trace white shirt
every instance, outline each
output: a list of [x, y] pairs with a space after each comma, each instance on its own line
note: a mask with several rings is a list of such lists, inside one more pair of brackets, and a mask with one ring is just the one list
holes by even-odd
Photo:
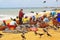
[[16, 21], [12, 21], [11, 20], [10, 25], [15, 25], [16, 23]]
[[45, 22], [49, 22], [49, 19], [48, 18], [44, 18], [43, 21]]

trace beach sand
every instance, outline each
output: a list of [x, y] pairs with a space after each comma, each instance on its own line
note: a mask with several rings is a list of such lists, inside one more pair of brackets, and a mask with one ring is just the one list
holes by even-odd
[[[42, 28], [38, 28], [38, 31], [36, 32], [44, 34], [41, 38], [39, 35], [35, 35], [33, 31], [31, 31], [25, 34], [26, 40], [60, 40], [60, 29], [56, 30], [50, 29], [48, 31], [52, 36], [53, 37], [47, 36], [45, 32], [43, 32]], [[15, 33], [17, 34], [13, 33], [3, 33], [1, 30], [0, 32], [2, 34], [3, 34], [1, 38], [0, 39], [1, 40], [22, 40], [21, 35], [21, 33]], [[7, 21], [7, 22], [11, 22], [9, 21], [11, 20]]]
[[[25, 34], [26, 40], [60, 40], [60, 29], [57, 31], [55, 31], [51, 29], [49, 29], [49, 33], [53, 36], [51, 37], [47, 36], [46, 33], [44, 33], [42, 29], [38, 29], [40, 30], [37, 32], [45, 34], [40, 38], [40, 36], [39, 35], [35, 35], [33, 31], [32, 33], [32, 31]], [[21, 33], [17, 34], [9, 33], [2, 33], [2, 31], [0, 31], [0, 33], [4, 34], [3, 35], [1, 39], [0, 37], [0, 40], [22, 40], [21, 35]]]
[[[60, 29], [56, 30], [58, 31], [51, 29], [48, 30], [48, 32], [53, 36], [51, 37], [47, 36], [46, 33], [44, 33], [42, 29], [41, 28], [37, 28], [40, 29], [36, 32], [41, 33], [45, 34], [44, 35], [40, 38], [40, 36], [39, 35], [35, 35], [33, 31], [32, 33], [32, 31], [25, 34], [26, 40], [60, 40]], [[3, 34], [1, 38], [0, 39], [1, 40], [22, 40], [21, 35], [21, 33], [14, 34], [12, 33], [3, 33], [1, 30], [0, 33], [2, 33]], [[12, 20], [7, 20], [7, 24], [8, 23]], [[59, 12], [60, 12], [60, 11], [56, 11]]]

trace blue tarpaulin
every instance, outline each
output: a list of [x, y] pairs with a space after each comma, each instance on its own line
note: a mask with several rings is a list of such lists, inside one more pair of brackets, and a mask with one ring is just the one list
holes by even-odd
[[60, 13], [58, 13], [57, 16], [57, 21], [60, 22]]

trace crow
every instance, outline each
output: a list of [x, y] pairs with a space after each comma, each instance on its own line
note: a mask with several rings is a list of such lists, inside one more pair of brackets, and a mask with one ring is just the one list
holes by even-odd
[[51, 36], [48, 32], [47, 35], [51, 37]]
[[0, 34], [0, 38], [1, 38], [3, 34]]
[[24, 39], [26, 39], [26, 38], [22, 33], [21, 37]]
[[40, 37], [45, 34], [42, 34], [35, 32], [35, 34], [40, 36]]

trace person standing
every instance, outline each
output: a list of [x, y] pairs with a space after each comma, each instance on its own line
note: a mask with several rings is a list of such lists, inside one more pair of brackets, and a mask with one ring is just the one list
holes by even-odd
[[23, 10], [22, 8], [19, 12], [19, 20], [20, 24], [24, 23], [22, 21], [22, 19], [24, 15]]
[[53, 11], [49, 14], [53, 17], [57, 14], [55, 13], [57, 12]]

